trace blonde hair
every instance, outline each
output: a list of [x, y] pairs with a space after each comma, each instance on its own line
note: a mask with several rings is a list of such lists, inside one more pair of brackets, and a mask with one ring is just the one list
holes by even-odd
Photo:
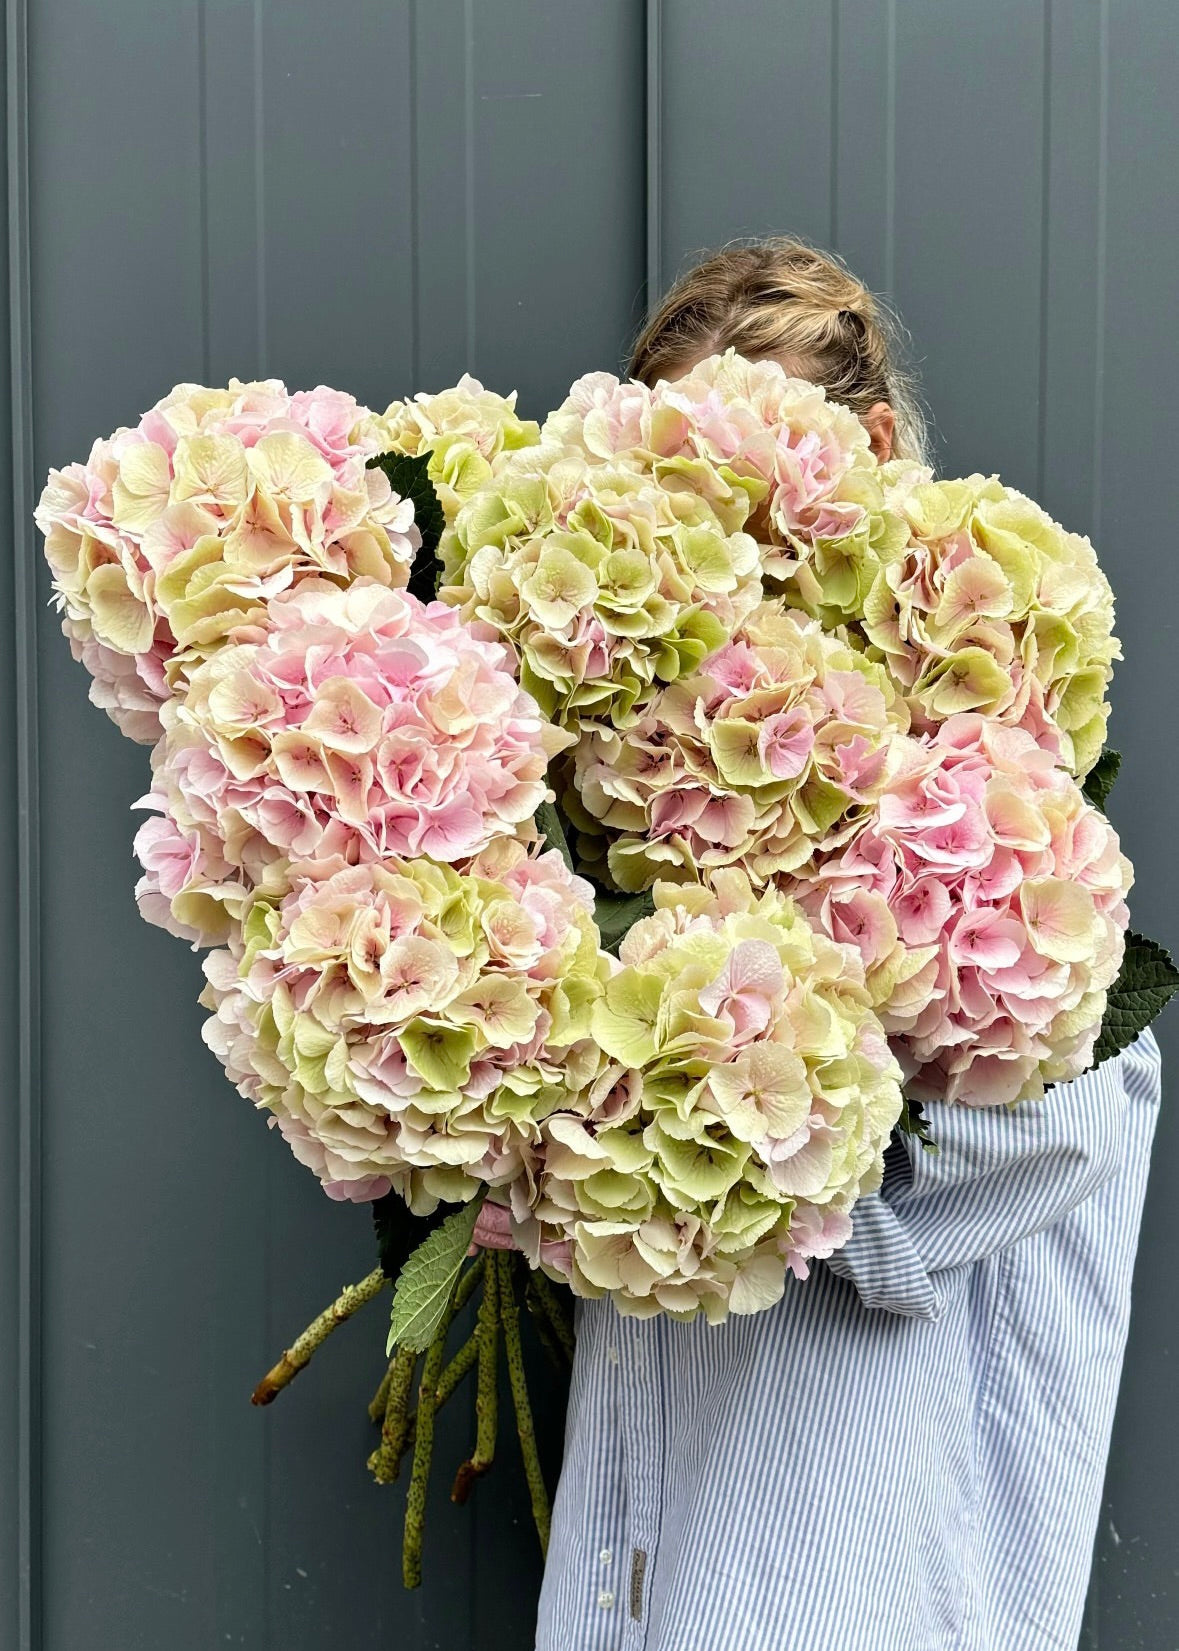
[[681, 275], [645, 324], [631, 352], [630, 375], [651, 386], [705, 355], [732, 347], [748, 358], [785, 357], [796, 373], [824, 386], [829, 394], [862, 417], [877, 402], [886, 401], [895, 413], [893, 456], [926, 462], [926, 423], [913, 380], [901, 364], [903, 328], [891, 310], [870, 292], [836, 255], [818, 250], [797, 239], [784, 237], [726, 246]]

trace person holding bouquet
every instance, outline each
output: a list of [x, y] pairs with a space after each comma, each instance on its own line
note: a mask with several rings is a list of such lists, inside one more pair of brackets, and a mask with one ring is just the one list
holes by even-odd
[[[1149, 1030], [1117, 1058], [1017, 1106], [960, 1104], [951, 1072], [926, 1111], [936, 1153], [910, 1133], [889, 1147], [883, 1187], [855, 1207], [852, 1238], [771, 1308], [724, 1322], [621, 1315], [612, 1299], [581, 1300], [564, 1461], [539, 1612], [537, 1651], [1042, 1651], [1077, 1643], [1128, 1322], [1131, 1277], [1160, 1094], [1159, 1048]], [[752, 361], [773, 360], [858, 414], [878, 460], [925, 465], [924, 424], [885, 309], [837, 259], [789, 239], [726, 248], [682, 277], [647, 323], [635, 348], [630, 374], [645, 385], [683, 380], [699, 362], [729, 348]], [[486, 1205], [476, 1236], [484, 1244], [508, 1243], [506, 1211]]]

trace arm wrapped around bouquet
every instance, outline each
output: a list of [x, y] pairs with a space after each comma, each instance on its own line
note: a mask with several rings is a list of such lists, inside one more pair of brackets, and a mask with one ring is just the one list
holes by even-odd
[[[207, 950], [205, 1042], [333, 1199], [373, 1203], [380, 1265], [321, 1314], [259, 1385], [256, 1402], [272, 1400], [335, 1327], [394, 1281], [388, 1365], [369, 1411], [381, 1434], [369, 1466], [386, 1483], [411, 1452], [404, 1580], [417, 1582], [436, 1412], [470, 1375], [476, 1390], [474, 1445], [453, 1489], [462, 1501], [494, 1455], [500, 1358], [504, 1358], [541, 1543], [549, 1514], [525, 1382], [519, 1303], [556, 1360], [572, 1356], [568, 1294], [613, 1297], [622, 1313], [725, 1316], [763, 1311], [850, 1239], [857, 1200], [878, 1187], [894, 1129], [929, 1135], [922, 1102], [992, 1107], [1068, 1105], [1045, 1091], [1122, 1049], [1165, 1003], [1177, 980], [1165, 952], [1126, 930], [1131, 869], [1102, 810], [1118, 759], [1104, 748], [1114, 603], [1091, 546], [992, 476], [943, 481], [908, 463], [877, 464], [859, 420], [816, 387], [728, 352], [655, 389], [591, 373], [540, 428], [474, 380], [373, 413], [333, 389], [291, 394], [279, 382], [185, 385], [48, 482], [37, 512], [67, 638], [92, 675], [91, 696], [130, 737], [153, 744], [137, 896], [143, 916]], [[454, 1323], [478, 1294], [466, 1339]]]

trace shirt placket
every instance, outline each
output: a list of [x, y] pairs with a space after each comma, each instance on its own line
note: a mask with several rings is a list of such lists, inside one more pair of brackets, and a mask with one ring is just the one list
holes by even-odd
[[612, 1609], [620, 1615], [619, 1651], [645, 1651], [649, 1619], [648, 1592], [658, 1542], [662, 1512], [664, 1433], [660, 1353], [660, 1326], [658, 1321], [619, 1318], [617, 1325], [620, 1424], [623, 1439], [627, 1497], [626, 1539], [621, 1552], [613, 1555]]

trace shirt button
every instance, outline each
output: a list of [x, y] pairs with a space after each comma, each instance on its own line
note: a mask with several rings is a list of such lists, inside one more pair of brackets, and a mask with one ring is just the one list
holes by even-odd
[[619, 1355], [618, 1348], [611, 1344], [608, 1348], [608, 1357], [611, 1362], [616, 1365], [619, 1363]]
[[615, 1596], [612, 1591], [604, 1590], [598, 1594], [597, 1603], [600, 1608], [607, 1610], [613, 1608]]
[[609, 1565], [612, 1561], [612, 1551], [608, 1548], [603, 1548], [598, 1555], [599, 1561], [602, 1565]]

